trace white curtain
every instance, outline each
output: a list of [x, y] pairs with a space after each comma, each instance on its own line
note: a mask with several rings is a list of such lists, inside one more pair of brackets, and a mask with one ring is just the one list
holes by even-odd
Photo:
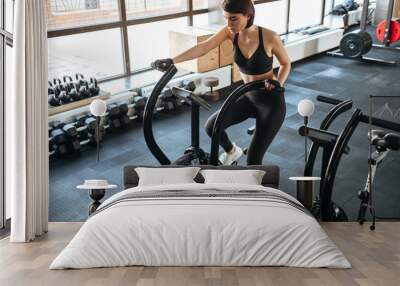
[[12, 94], [6, 100], [6, 187], [10, 188], [11, 198], [11, 242], [26, 242], [30, 241], [46, 232], [48, 228], [48, 131], [47, 88], [48, 58], [45, 1], [39, 0], [15, 0], [13, 55]]

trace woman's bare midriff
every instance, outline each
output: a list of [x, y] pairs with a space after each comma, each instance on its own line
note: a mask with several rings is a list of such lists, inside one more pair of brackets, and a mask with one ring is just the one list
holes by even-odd
[[242, 80], [243, 78], [244, 83], [246, 83], [258, 80], [275, 79], [276, 81], [276, 77], [274, 75], [272, 70], [268, 72], [263, 74], [255, 75], [249, 75], [242, 73], [241, 74]]

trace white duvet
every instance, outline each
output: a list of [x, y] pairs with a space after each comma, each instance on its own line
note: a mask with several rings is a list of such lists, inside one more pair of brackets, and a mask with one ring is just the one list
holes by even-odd
[[88, 219], [68, 245], [51, 264], [49, 269], [105, 267], [136, 265], [157, 266], [278, 266], [351, 268], [350, 263], [327, 235], [316, 220], [310, 215], [289, 204], [260, 198], [208, 197], [157, 198], [133, 200], [123, 200], [112, 205], [112, 202], [133, 192], [180, 190], [196, 190], [205, 192], [209, 189], [233, 191], [252, 190], [264, 191], [281, 196], [299, 204], [294, 198], [276, 189], [250, 185], [226, 184], [181, 184], [173, 185], [130, 188], [113, 196], [101, 205], [98, 213]]

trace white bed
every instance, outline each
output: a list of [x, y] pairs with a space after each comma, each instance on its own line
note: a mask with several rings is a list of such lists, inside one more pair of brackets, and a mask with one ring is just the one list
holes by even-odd
[[[277, 266], [351, 268], [350, 263], [327, 235], [316, 220], [292, 197], [276, 189], [262, 186], [231, 184], [191, 184], [174, 184], [162, 186], [145, 186], [130, 188], [111, 197], [102, 204], [96, 214], [89, 218], [69, 244], [51, 264], [50, 269], [107, 267], [135, 265], [156, 266]], [[196, 192], [200, 196], [190, 196]], [[166, 196], [161, 194], [174, 194]]]

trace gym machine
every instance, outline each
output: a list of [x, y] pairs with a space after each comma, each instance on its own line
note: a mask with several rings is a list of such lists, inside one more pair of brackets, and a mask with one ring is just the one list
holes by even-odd
[[[370, 142], [369, 159], [368, 157], [369, 170], [366, 182], [365, 187], [358, 192], [358, 196], [361, 201], [358, 214], [357, 221], [362, 225], [365, 221], [366, 212], [369, 208], [372, 219], [372, 223], [370, 226], [371, 231], [375, 229], [376, 218], [383, 219], [400, 219], [399, 217], [376, 217], [375, 210], [372, 201], [372, 196], [373, 184], [378, 166], [380, 166], [383, 160], [388, 154], [391, 151], [396, 151], [400, 150], [400, 135], [382, 130], [376, 129], [372, 129], [372, 125], [369, 121], [370, 129], [368, 136]], [[370, 114], [372, 114], [372, 98], [382, 98], [391, 99], [395, 98], [400, 99], [400, 96], [370, 96], [369, 100], [370, 106]], [[374, 147], [375, 151], [373, 153], [372, 151]], [[397, 118], [395, 114], [393, 118]]]
[[392, 19], [393, 14], [394, 0], [389, 0], [387, 19], [383, 21], [377, 26], [376, 33], [377, 38], [384, 44], [381, 45], [373, 44], [372, 37], [366, 30], [369, 5], [369, 0], [364, 0], [362, 10], [360, 25], [360, 29], [356, 31], [347, 33], [343, 36], [340, 42], [339, 49], [327, 53], [330, 55], [355, 59], [366, 62], [377, 63], [391, 65], [396, 65], [396, 61], [382, 59], [365, 56], [372, 48], [399, 50], [399, 47], [391, 47], [390, 45], [400, 40], [400, 24], [399, 20]]
[[[184, 155], [173, 162], [167, 157], [156, 142], [153, 133], [153, 120], [156, 109], [156, 104], [160, 95], [169, 82], [177, 72], [176, 66], [171, 65], [164, 73], [160, 80], [157, 83], [148, 99], [144, 110], [143, 121], [143, 128], [145, 140], [148, 147], [151, 152], [161, 165], [166, 165], [170, 164], [179, 165], [203, 164], [219, 165], [218, 154], [220, 137], [223, 130], [223, 120], [236, 100], [248, 91], [259, 89], [265, 89], [265, 80], [260, 80], [241, 85], [230, 94], [223, 104], [215, 121], [212, 134], [211, 143], [211, 151], [208, 155], [199, 145], [199, 115], [200, 107], [210, 111], [211, 106], [203, 99], [192, 91], [176, 87], [172, 87], [172, 93], [179, 98], [191, 105], [191, 146], [184, 151]], [[279, 86], [279, 82], [273, 80], [269, 80], [279, 91], [283, 92], [284, 88]]]
[[[352, 100], [345, 100], [345, 101], [323, 96], [318, 96], [316, 100], [335, 105], [328, 113], [321, 124], [319, 129], [307, 127], [307, 137], [312, 140], [312, 144], [310, 148], [309, 157], [304, 172], [304, 176], [312, 176], [316, 157], [320, 147], [322, 148], [321, 177], [319, 194], [314, 202], [312, 210], [313, 215], [323, 221], [347, 221], [347, 216], [343, 209], [333, 202], [332, 198], [333, 188], [336, 173], [340, 163], [340, 160], [343, 154], [349, 154], [351, 150], [347, 145], [356, 128], [360, 122], [399, 132], [400, 132], [400, 124], [369, 116], [363, 114], [360, 109], [355, 109], [352, 114], [351, 118], [349, 119], [340, 133], [335, 133], [328, 130], [329, 127], [339, 115], [352, 108]], [[303, 125], [299, 130], [300, 135], [305, 136], [306, 129]]]
[[200, 132], [199, 121], [200, 107], [210, 111], [211, 106], [203, 99], [191, 91], [177, 87], [173, 87], [171, 91], [175, 96], [191, 105], [191, 145], [184, 151], [184, 155], [173, 162], [171, 162], [156, 142], [153, 133], [153, 122], [154, 114], [157, 110], [157, 104], [161, 95], [161, 94], [169, 82], [177, 72], [177, 68], [172, 64], [157, 83], [154, 88], [146, 103], [143, 114], [143, 130], [146, 143], [151, 152], [160, 163], [162, 165], [166, 165], [170, 164], [179, 165], [204, 164], [208, 164], [208, 155], [199, 145]]

